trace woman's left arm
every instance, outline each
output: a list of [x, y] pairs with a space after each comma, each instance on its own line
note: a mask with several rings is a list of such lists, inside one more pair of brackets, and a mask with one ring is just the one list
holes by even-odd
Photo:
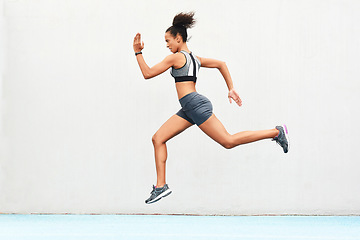
[[[142, 73], [145, 79], [149, 79], [158, 75], [164, 72], [172, 66], [173, 66], [175, 60], [173, 55], [170, 55], [166, 57], [163, 61], [150, 68], [146, 63], [141, 53], [135, 56], [137, 60]], [[144, 42], [141, 42], [141, 36], [139, 32], [135, 37], [134, 40], [133, 46], [135, 53], [137, 52], [141, 52], [144, 47]]]

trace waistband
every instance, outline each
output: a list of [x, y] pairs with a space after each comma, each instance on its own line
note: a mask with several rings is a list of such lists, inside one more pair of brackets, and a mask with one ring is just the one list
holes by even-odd
[[192, 92], [188, 94], [179, 99], [180, 103], [183, 102], [188, 101], [194, 97], [200, 94], [196, 92]]
[[196, 92], [192, 92], [179, 99], [180, 105], [183, 107], [194, 98], [197, 96], [202, 96], [198, 93]]

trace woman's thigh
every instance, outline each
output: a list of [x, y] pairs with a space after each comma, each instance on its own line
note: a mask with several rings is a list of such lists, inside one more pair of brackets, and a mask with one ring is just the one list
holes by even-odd
[[153, 137], [153, 141], [160, 143], [164, 143], [166, 142], [183, 131], [189, 127], [193, 125], [193, 124], [181, 117], [175, 114], [166, 121], [158, 130], [154, 135]]
[[229, 134], [223, 125], [213, 113], [212, 116], [199, 126], [200, 129], [211, 138], [217, 142], [225, 147], [228, 147], [231, 135]]

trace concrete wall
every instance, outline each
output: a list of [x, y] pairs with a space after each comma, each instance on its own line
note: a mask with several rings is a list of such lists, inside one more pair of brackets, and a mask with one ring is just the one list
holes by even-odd
[[[158, 1], [64, 0], [3, 0], [2, 5], [2, 73], [0, 81], [0, 213], [105, 213], [234, 214], [360, 214], [359, 134], [360, 70], [359, 62], [360, 50], [360, 2], [355, 0], [283, 1], [279, 0], [215, 1], [210, 0], [173, 2]], [[132, 39], [137, 32], [142, 33], [145, 44], [144, 58], [151, 67], [169, 54], [164, 39], [164, 32], [177, 12], [196, 10], [197, 25], [188, 32], [191, 37], [188, 47], [199, 56], [226, 60], [244, 107], [228, 103], [226, 86], [219, 72], [213, 69], [201, 69], [196, 90], [211, 99], [216, 114], [230, 132], [273, 128], [276, 124], [287, 123], [292, 145], [289, 154], [283, 154], [281, 148], [269, 140], [241, 146], [231, 150], [224, 149], [194, 126], [168, 142], [167, 182], [174, 192], [170, 197], [152, 205], [143, 204], [156, 180], [151, 136], [179, 107], [173, 80], [168, 72], [147, 82], [143, 79], [132, 50]]]

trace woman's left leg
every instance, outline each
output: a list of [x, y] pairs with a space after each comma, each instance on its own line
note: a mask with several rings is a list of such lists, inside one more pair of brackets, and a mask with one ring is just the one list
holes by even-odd
[[264, 130], [252, 131], [245, 131], [237, 133], [232, 135], [228, 133], [223, 125], [217, 118], [213, 113], [212, 116], [199, 126], [200, 129], [210, 137], [224, 147], [228, 149], [235, 147], [239, 145], [257, 141], [264, 139], [276, 137], [279, 133], [279, 130], [275, 129]]
[[157, 182], [156, 187], [162, 187], [166, 184], [165, 175], [166, 169], [167, 151], [166, 142], [183, 131], [189, 127], [193, 125], [193, 124], [181, 117], [175, 114], [166, 121], [153, 136], [152, 139], [154, 150], [156, 167], [157, 177]]

